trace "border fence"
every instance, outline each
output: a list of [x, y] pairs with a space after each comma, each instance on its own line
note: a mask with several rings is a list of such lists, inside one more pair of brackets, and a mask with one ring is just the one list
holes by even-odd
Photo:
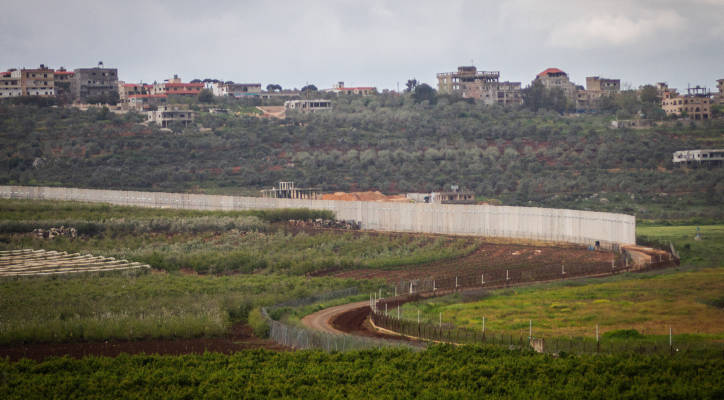
[[467, 272], [443, 274], [433, 277], [399, 281], [394, 287], [397, 294], [411, 296], [419, 294], [434, 295], [448, 293], [467, 288], [497, 288], [532, 283], [537, 283], [574, 278], [591, 277], [610, 275], [626, 272], [652, 270], [672, 266], [678, 261], [662, 261], [640, 266], [624, 263], [618, 266], [613, 259], [611, 262], [605, 262], [567, 265], [563, 264], [539, 266], [532, 268], [524, 268], [485, 270], [478, 272]]
[[616, 244], [635, 244], [635, 217], [630, 215], [601, 212], [531, 207], [383, 202], [295, 199], [289, 199], [174, 193], [22, 186], [0, 186], [0, 198], [97, 202], [132, 206], [205, 210], [231, 210], [301, 208], [333, 211], [338, 219], [358, 221], [363, 229], [384, 231], [466, 235], [573, 243], [591, 246], [599, 245], [608, 248]]
[[457, 344], [499, 345], [517, 348], [531, 348], [535, 351], [556, 354], [563, 352], [581, 354], [604, 353], [673, 354], [709, 353], [716, 352], [724, 355], [724, 343], [678, 341], [672, 331], [657, 336], [644, 339], [632, 339], [608, 338], [598, 334], [598, 329], [596, 325], [596, 337], [537, 337], [533, 335], [533, 320], [527, 336], [486, 330], [484, 321], [481, 317], [481, 329], [462, 328], [443, 321], [441, 316], [438, 323], [427, 321], [419, 322], [396, 317], [395, 310], [389, 309], [387, 313], [378, 308], [370, 316], [374, 325], [409, 337], [427, 341]]

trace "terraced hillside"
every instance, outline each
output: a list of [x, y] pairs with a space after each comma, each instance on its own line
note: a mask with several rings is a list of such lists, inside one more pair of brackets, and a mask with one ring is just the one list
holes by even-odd
[[139, 270], [150, 269], [150, 265], [124, 260], [119, 260], [113, 257], [94, 256], [89, 254], [73, 253], [28, 249], [18, 250], [0, 251], [0, 277], [23, 276], [38, 276], [82, 273], [127, 270]]

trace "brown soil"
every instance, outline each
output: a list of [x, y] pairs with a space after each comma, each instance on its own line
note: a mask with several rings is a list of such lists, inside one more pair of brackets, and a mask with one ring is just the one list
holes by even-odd
[[583, 247], [575, 246], [556, 247], [516, 244], [481, 243], [477, 250], [467, 256], [449, 260], [444, 260], [426, 264], [407, 266], [388, 270], [376, 269], [363, 269], [348, 271], [330, 271], [326, 274], [343, 278], [366, 279], [382, 278], [390, 282], [397, 282], [401, 280], [434, 277], [439, 277], [475, 271], [481, 271], [505, 268], [514, 269], [550, 265], [570, 265], [595, 264], [604, 262], [611, 263], [612, 253], [597, 251], [591, 251]]
[[371, 311], [369, 306], [357, 308], [338, 314], [330, 319], [329, 323], [337, 330], [357, 336], [372, 337], [395, 340], [414, 341], [406, 337], [382, 333], [375, 330], [372, 326], [368, 317]]
[[67, 355], [74, 358], [81, 358], [87, 356], [105, 356], [114, 357], [124, 353], [129, 354], [156, 354], [167, 355], [200, 354], [207, 352], [215, 352], [229, 354], [242, 350], [262, 348], [279, 351], [286, 351], [290, 349], [277, 344], [270, 340], [255, 337], [248, 325], [238, 324], [233, 326], [231, 330], [226, 336], [218, 338], [208, 338], [156, 340], [122, 341], [63, 343], [24, 344], [9, 346], [0, 346], [0, 358], [8, 357], [12, 362], [24, 358], [41, 360], [54, 356], [62, 356]]
[[367, 191], [365, 192], [336, 192], [332, 194], [323, 194], [321, 198], [323, 200], [332, 200], [355, 201], [377, 201], [400, 202], [410, 202], [404, 195], [393, 195], [387, 196], [378, 191]]

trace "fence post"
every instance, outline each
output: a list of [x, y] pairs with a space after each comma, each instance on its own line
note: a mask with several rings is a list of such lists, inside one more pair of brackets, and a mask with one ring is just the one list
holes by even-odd
[[395, 285], [394, 290], [394, 297], [397, 297], [397, 285]]
[[481, 285], [484, 285], [485, 284], [484, 277], [484, 273], [482, 273], [481, 276]]
[[442, 314], [440, 311], [439, 316], [439, 324], [441, 330], [442, 327]]
[[417, 322], [419, 326], [420, 323], [420, 311], [418, 308], [417, 313]]
[[411, 279], [410, 284], [409, 294], [413, 294], [413, 283]]
[[529, 343], [529, 345], [532, 338], [532, 320], [533, 319], [529, 320], [529, 335], [528, 339]]
[[600, 353], [600, 349], [599, 332], [599, 326], [600, 325], [596, 324], [596, 352], [599, 353]]
[[509, 279], [509, 270], [506, 269], [506, 281], [510, 280]]
[[485, 316], [483, 316], [482, 321], [482, 329], [483, 341], [485, 341], [485, 332], [486, 334], [485, 325]]
[[385, 313], [386, 317], [388, 315], [387, 304], [386, 302], [385, 304]]
[[397, 310], [397, 317], [399, 321], [400, 319], [400, 305], [398, 301]]
[[457, 291], [458, 285], [458, 278], [456, 275], [455, 280], [455, 288]]
[[563, 262], [562, 265], [562, 275], [565, 275], [565, 267]]
[[670, 325], [669, 330], [669, 342], [670, 354], [673, 355], [673, 346], [672, 333], [672, 329]]
[[436, 291], [436, 282], [437, 281], [433, 280], [433, 292]]

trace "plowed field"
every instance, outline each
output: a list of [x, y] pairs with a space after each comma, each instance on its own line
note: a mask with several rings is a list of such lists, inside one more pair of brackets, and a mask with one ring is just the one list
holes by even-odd
[[367, 279], [384, 279], [390, 282], [397, 282], [401, 280], [448, 276], [458, 274], [475, 273], [503, 268], [512, 270], [533, 268], [537, 266], [565, 265], [572, 266], [598, 265], [611, 262], [613, 256], [610, 252], [596, 251], [591, 251], [583, 247], [571, 246], [557, 247], [514, 244], [501, 244], [484, 242], [470, 255], [456, 259], [446, 260], [426, 264], [406, 266], [392, 269], [362, 269], [347, 271], [328, 272], [327, 275], [344, 278]]

